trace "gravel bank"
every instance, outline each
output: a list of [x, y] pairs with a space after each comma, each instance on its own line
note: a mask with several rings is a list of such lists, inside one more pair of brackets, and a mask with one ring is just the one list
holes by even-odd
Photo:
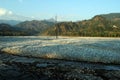
[[105, 64], [95, 63], [82, 62], [68, 61], [62, 60], [44, 59], [28, 57], [24, 57], [15, 55], [13, 55], [2, 53], [0, 52], [0, 80], [120, 80], [120, 65]]

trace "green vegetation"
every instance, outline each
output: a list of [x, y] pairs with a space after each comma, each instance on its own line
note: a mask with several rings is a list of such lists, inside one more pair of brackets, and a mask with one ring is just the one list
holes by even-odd
[[120, 13], [109, 13], [111, 14], [106, 14], [100, 15], [106, 18], [107, 20], [116, 21], [120, 21]]
[[46, 30], [43, 34], [46, 35], [50, 35], [54, 36], [55, 35], [55, 31], [57, 27], [59, 31], [58, 32], [60, 36], [85, 36], [96, 37], [100, 36], [98, 37], [120, 37], [120, 23], [116, 21], [117, 22], [113, 21], [115, 22], [106, 19], [106, 18], [100, 15], [98, 15], [89, 20], [79, 21], [81, 22], [62, 22], [57, 24], [53, 27]]
[[28, 21], [22, 22], [14, 26], [9, 25], [7, 24], [1, 23], [0, 26], [0, 35], [3, 36], [29, 36], [36, 35], [41, 33], [46, 29], [54, 25], [54, 23], [52, 22], [44, 21], [40, 21], [34, 20], [32, 21]]
[[23, 32], [27, 32], [29, 36], [30, 35], [38, 35], [36, 34], [41, 33], [46, 29], [54, 25], [54, 23], [53, 22], [41, 21], [34, 20], [32, 21], [26, 21], [18, 24], [14, 27], [21, 28], [25, 31]]
[[21, 30], [23, 29], [16, 28], [11, 26], [7, 24], [2, 23], [1, 25], [0, 23], [0, 35], [3, 36], [23, 36], [27, 35], [27, 33], [23, 31]]
[[78, 22], [60, 22], [54, 25], [54, 22], [46, 21], [47, 20], [41, 21], [34, 20], [32, 21], [28, 21], [22, 22], [14, 26], [14, 27], [7, 24], [0, 24], [0, 35], [5, 36], [25, 36], [38, 35], [55, 36], [56, 34], [56, 30], [59, 36], [81, 36], [98, 37], [120, 37], [120, 13], [112, 13], [110, 14], [102, 15], [98, 15], [92, 18], [92, 19], [80, 21]]

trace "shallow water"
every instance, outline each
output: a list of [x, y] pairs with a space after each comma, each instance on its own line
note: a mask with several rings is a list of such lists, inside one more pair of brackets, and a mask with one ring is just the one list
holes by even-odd
[[115, 38], [97, 37], [59, 37], [59, 39], [55, 39], [55, 37], [48, 37], [42, 36], [44, 37], [32, 36], [23, 36], [25, 37], [20, 36], [18, 37], [0, 37], [0, 50], [7, 53], [19, 55], [25, 56], [29, 56], [45, 58], [59, 59], [70, 60], [83, 61], [94, 62], [111, 63], [120, 64], [120, 38]]

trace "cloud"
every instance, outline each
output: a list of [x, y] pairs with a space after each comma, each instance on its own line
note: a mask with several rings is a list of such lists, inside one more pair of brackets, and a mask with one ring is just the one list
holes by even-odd
[[31, 16], [31, 18], [35, 19], [35, 16]]
[[9, 11], [8, 14], [11, 15], [14, 13], [11, 11]]
[[12, 15], [14, 13], [12, 11], [2, 8], [0, 8], [0, 16], [8, 15]]
[[17, 14], [12, 12], [13, 11], [8, 10], [4, 8], [0, 8], [0, 19], [7, 20], [22, 20], [20, 21], [29, 20], [33, 20], [35, 18], [33, 17], [27, 17], [20, 15]]

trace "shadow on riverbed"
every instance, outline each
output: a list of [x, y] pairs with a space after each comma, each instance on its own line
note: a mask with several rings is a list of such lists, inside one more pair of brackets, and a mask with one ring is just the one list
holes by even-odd
[[[35, 44], [25, 44], [23, 47], [21, 44], [16, 47], [13, 45], [11, 46], [10, 44], [6, 49], [6, 46], [2, 47], [0, 44], [1, 48], [1, 51], [3, 51], [6, 53], [0, 53], [0, 80], [120, 80], [120, 41], [118, 40], [112, 40], [106, 41], [108, 40], [102, 40], [90, 42], [85, 42], [89, 40], [79, 42], [77, 41], [69, 42], [62, 40], [66, 43], [64, 44], [61, 40], [61, 44], [57, 44], [56, 40], [49, 39], [53, 43], [44, 43], [46, 44], [42, 46], [38, 46], [42, 44], [37, 43], [37, 45]], [[41, 38], [25, 38], [25, 40], [22, 39], [24, 38], [5, 38], [1, 39], [0, 37], [0, 42], [4, 42], [5, 43], [10, 41], [11, 42], [23, 42], [27, 40], [41, 40], [46, 41], [49, 40], [45, 38], [39, 39]], [[11, 55], [13, 54], [8, 51], [14, 50], [12, 51], [17, 50], [17, 49], [21, 51], [20, 53], [18, 50], [18, 54], [17, 54]]]
[[53, 40], [55, 38], [51, 38], [47, 37], [49, 38], [43, 37], [39, 38], [41, 37], [35, 37], [23, 36], [13, 36], [15, 37], [11, 36], [13, 37], [9, 36], [3, 36], [5, 37], [1, 36], [3, 37], [0, 36], [0, 41], [3, 42], [11, 42], [24, 41], [37, 40]]
[[96, 63], [80, 62], [72, 61], [60, 60], [48, 59], [24, 57], [20, 56], [12, 55], [4, 53], [0, 53], [0, 80], [111, 80], [119, 80], [120, 78], [120, 65], [116, 65], [106, 64]]

